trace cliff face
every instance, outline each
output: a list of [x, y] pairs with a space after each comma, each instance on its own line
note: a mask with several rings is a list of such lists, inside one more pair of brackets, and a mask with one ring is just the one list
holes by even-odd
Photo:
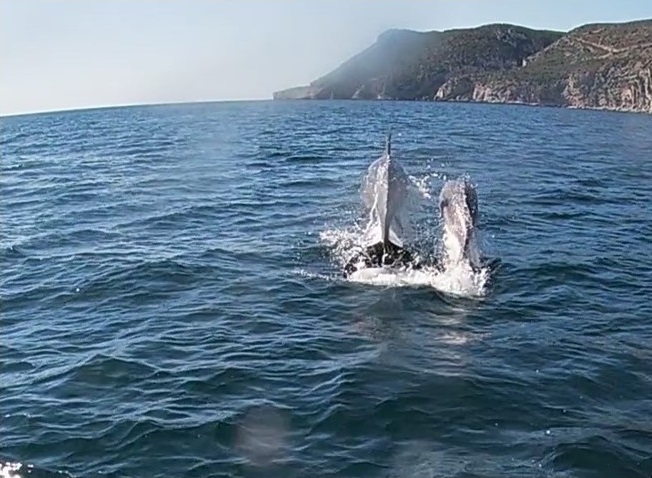
[[524, 103], [586, 108], [599, 108], [652, 113], [652, 22], [647, 21], [620, 25], [591, 25], [582, 27], [571, 32], [541, 51], [526, 59], [523, 67], [504, 71], [497, 74], [486, 74], [453, 78], [439, 88], [434, 96], [434, 100], [451, 100]]
[[334, 71], [305, 87], [274, 93], [274, 99], [387, 99], [521, 103], [582, 108], [599, 108], [652, 113], [652, 20], [620, 24], [585, 25], [566, 34], [528, 29], [509, 25], [489, 25], [473, 29], [421, 33], [391, 30], [380, 36], [374, 45], [349, 60]]

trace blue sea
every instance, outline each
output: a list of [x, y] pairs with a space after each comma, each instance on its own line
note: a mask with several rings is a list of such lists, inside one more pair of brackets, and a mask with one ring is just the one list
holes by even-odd
[[[0, 458], [3, 476], [66, 477], [307, 477], [526, 477], [649, 478], [652, 474], [652, 125], [651, 115], [520, 106], [410, 102], [282, 102], [263, 101], [110, 108], [1, 118], [1, 223]], [[427, 258], [442, 248], [437, 196], [445, 179], [466, 176], [476, 187], [479, 203], [479, 248], [500, 264], [479, 278], [432, 274], [383, 276], [386, 280], [353, 280], [342, 277], [343, 257], [366, 221], [359, 186], [369, 164], [381, 155], [388, 129], [394, 134], [392, 151], [412, 179], [416, 199], [411, 215], [415, 247]]]

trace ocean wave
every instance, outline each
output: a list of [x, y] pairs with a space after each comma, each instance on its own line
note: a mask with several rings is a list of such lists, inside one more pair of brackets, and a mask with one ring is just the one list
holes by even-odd
[[[203, 477], [216, 476], [510, 476], [647, 476], [651, 473], [652, 437], [644, 419], [651, 415], [649, 240], [652, 223], [645, 200], [652, 195], [641, 149], [615, 148], [607, 136], [635, 122], [644, 138], [650, 122], [639, 116], [483, 105], [335, 101], [310, 103], [264, 102], [120, 108], [8, 118], [3, 123], [2, 236], [2, 374], [0, 452], [5, 465], [22, 462], [21, 476]], [[480, 250], [501, 263], [487, 272], [428, 270], [389, 274], [373, 270], [362, 284], [343, 277], [342, 267], [365, 225], [358, 186], [368, 166], [380, 153], [389, 122], [395, 131], [394, 151], [410, 174], [414, 245], [430, 262], [443, 248], [436, 201], [442, 180], [468, 174], [477, 185], [480, 201]]]

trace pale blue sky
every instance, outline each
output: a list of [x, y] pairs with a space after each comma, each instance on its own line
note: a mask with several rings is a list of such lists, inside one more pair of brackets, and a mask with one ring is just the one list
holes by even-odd
[[617, 22], [652, 17], [652, 0], [494, 0], [444, 1], [440, 0], [52, 0], [0, 0], [0, 114], [125, 104], [238, 99], [269, 99], [274, 90], [305, 84], [334, 68], [349, 57], [374, 42], [378, 34], [391, 27], [424, 30], [458, 28], [496, 22], [508, 22], [536, 28], [567, 30], [588, 22]]

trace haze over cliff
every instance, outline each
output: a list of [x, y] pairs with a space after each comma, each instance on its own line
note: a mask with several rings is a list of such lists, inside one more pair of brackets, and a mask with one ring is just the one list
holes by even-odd
[[275, 92], [274, 99], [374, 99], [498, 102], [604, 109], [652, 113], [652, 19], [618, 24], [594, 24], [582, 26], [567, 33], [532, 29], [508, 24], [492, 24], [476, 28], [426, 32], [403, 30], [390, 30], [380, 35], [375, 43], [331, 72], [306, 86]]

